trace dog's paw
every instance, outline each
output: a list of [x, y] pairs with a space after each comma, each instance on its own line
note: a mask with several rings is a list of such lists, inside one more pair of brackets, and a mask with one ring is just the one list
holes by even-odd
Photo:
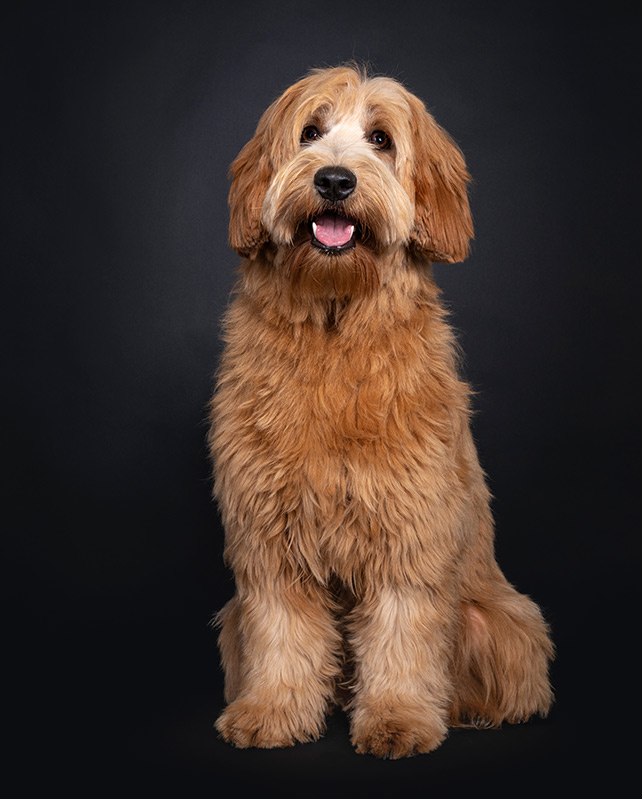
[[447, 729], [446, 724], [432, 712], [428, 711], [423, 715], [419, 709], [411, 708], [387, 708], [387, 709], [356, 712], [352, 724], [352, 742], [358, 754], [371, 754], [377, 757], [387, 759], [396, 759], [429, 752], [437, 748], [446, 737]]
[[224, 740], [240, 748], [280, 748], [292, 746], [296, 743], [316, 740], [323, 731], [323, 722], [294, 711], [290, 708], [268, 704], [261, 704], [245, 699], [238, 699], [228, 705], [216, 722], [215, 726]]

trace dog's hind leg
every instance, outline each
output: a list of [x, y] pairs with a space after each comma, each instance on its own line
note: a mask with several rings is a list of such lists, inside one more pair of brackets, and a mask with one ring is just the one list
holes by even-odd
[[523, 721], [535, 714], [546, 715], [552, 702], [552, 693], [548, 677], [548, 664], [553, 655], [553, 646], [549, 637], [547, 626], [537, 605], [529, 598], [513, 589], [495, 565], [494, 573], [480, 591], [476, 592], [473, 598], [462, 602], [460, 627], [452, 668], [455, 690], [454, 699], [450, 714], [450, 723], [455, 726], [498, 726], [504, 721], [512, 723]]
[[220, 628], [218, 643], [221, 656], [221, 661], [225, 676], [224, 698], [227, 703], [234, 701], [240, 690], [242, 674], [242, 650], [238, 600], [236, 596], [230, 599], [214, 619], [214, 625]]

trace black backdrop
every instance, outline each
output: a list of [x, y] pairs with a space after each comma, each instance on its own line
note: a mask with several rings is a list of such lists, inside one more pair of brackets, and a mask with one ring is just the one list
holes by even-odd
[[[637, 290], [638, 193], [635, 36], [640, 22], [630, 3], [587, 4], [411, 0], [395, 2], [132, 2], [19, 4], [5, 18], [4, 264], [5, 424], [8, 446], [4, 625], [12, 755], [25, 790], [40, 780], [83, 795], [228, 795], [248, 786], [255, 795], [385, 795], [437, 788], [457, 795], [480, 789], [518, 796], [582, 782], [615, 781], [624, 773], [628, 718], [636, 716], [635, 663], [629, 654], [639, 529], [634, 475]], [[497, 732], [454, 732], [438, 752], [395, 764], [353, 754], [344, 717], [337, 714], [322, 742], [280, 751], [236, 751], [217, 739], [211, 727], [222, 701], [216, 641], [207, 621], [232, 592], [231, 578], [221, 565], [222, 531], [210, 499], [203, 419], [220, 350], [218, 325], [239, 259], [227, 248], [227, 168], [270, 101], [312, 66], [332, 65], [354, 58], [401, 80], [422, 98], [461, 145], [474, 178], [472, 199], [477, 241], [467, 263], [435, 269], [466, 354], [465, 373], [477, 391], [475, 433], [495, 498], [498, 559], [510, 580], [541, 603], [553, 628], [559, 652], [553, 674], [558, 700], [549, 719]]]

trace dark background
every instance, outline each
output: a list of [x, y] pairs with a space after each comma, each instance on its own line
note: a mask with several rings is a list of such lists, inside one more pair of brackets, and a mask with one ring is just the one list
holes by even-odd
[[[249, 786], [251, 795], [403, 795], [418, 791], [522, 796], [584, 785], [615, 787], [628, 768], [629, 721], [639, 716], [638, 666], [628, 646], [640, 633], [634, 614], [639, 531], [636, 415], [639, 211], [639, 17], [631, 3], [465, 2], [175, 2], [60, 2], [20, 4], [5, 12], [4, 281], [6, 488], [4, 641], [6, 728], [12, 740], [9, 756], [26, 796], [38, 784], [85, 796], [227, 796]], [[204, 419], [220, 350], [219, 322], [239, 258], [227, 248], [227, 168], [271, 100], [313, 66], [333, 65], [354, 58], [401, 80], [423, 99], [463, 148], [474, 180], [471, 197], [477, 233], [472, 256], [464, 264], [435, 267], [466, 354], [465, 373], [477, 392], [474, 432], [495, 496], [498, 559], [509, 579], [543, 605], [559, 652], [552, 674], [558, 702], [548, 719], [491, 732], [456, 731], [436, 753], [393, 764], [352, 753], [345, 717], [335, 714], [323, 741], [286, 750], [237, 751], [217, 739], [211, 727], [223, 703], [216, 639], [207, 622], [233, 591], [221, 562], [223, 534], [210, 493]]]

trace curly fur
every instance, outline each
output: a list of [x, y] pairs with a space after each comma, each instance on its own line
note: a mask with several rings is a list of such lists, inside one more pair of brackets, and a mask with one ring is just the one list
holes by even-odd
[[[210, 449], [214, 466], [215, 490], [226, 531], [225, 557], [235, 576], [236, 594], [217, 617], [228, 704], [216, 724], [223, 738], [239, 746], [277, 747], [318, 738], [331, 705], [339, 701], [349, 712], [355, 750], [394, 758], [436, 749], [452, 725], [494, 726], [546, 714], [553, 699], [546, 671], [554, 650], [539, 608], [507, 582], [495, 561], [489, 494], [469, 428], [470, 391], [457, 372], [457, 348], [430, 271], [430, 261], [456, 262], [465, 259], [473, 231], [467, 196], [468, 175], [461, 152], [417, 99], [393, 79], [368, 76], [352, 66], [315, 71], [288, 89], [264, 114], [253, 137], [232, 164], [230, 243], [243, 258], [240, 279], [225, 319], [225, 350], [211, 407]], [[309, 222], [330, 207], [356, 222], [357, 238], [354, 248], [336, 253], [311, 246]], [[314, 174], [327, 165], [346, 167], [356, 176], [356, 189], [346, 198], [329, 204], [314, 187]], [[392, 146], [379, 150], [369, 138], [373, 129], [387, 132]], [[312, 124], [320, 131], [317, 140], [302, 143], [301, 131]]]

